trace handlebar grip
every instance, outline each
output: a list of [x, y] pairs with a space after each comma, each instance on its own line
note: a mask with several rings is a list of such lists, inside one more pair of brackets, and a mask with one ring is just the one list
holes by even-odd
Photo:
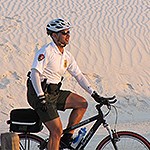
[[110, 97], [108, 97], [108, 100], [112, 100], [116, 98], [115, 94], [114, 96]]
[[106, 105], [108, 109], [112, 108], [110, 107], [112, 103], [113, 104], [118, 101], [117, 100], [116, 98], [115, 100], [116, 96], [111, 96], [113, 97], [105, 98], [100, 102], [98, 102], [100, 103], [96, 105], [96, 109], [99, 111], [100, 111], [102, 106], [105, 105]]
[[112, 97], [103, 98], [101, 101], [101, 105], [105, 105], [110, 106], [110, 104], [114, 104], [117, 100], [116, 98], [115, 100], [116, 96], [112, 96]]

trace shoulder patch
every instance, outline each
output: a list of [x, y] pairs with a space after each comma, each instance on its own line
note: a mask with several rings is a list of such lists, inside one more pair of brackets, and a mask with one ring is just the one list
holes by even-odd
[[44, 59], [45, 58], [44, 54], [39, 54], [38, 59], [38, 61], [40, 61]]

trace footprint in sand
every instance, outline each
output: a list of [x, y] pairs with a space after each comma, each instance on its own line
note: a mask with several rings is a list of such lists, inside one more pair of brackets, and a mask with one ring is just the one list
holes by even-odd
[[3, 75], [1, 79], [0, 77], [0, 89], [4, 89], [7, 88], [7, 85], [10, 84], [10, 80], [13, 78], [18, 81], [19, 80], [21, 80], [21, 77], [16, 73], [18, 72], [8, 72], [7, 75]]
[[15, 29], [19, 26], [20, 25], [18, 24], [22, 22], [18, 19], [18, 16], [11, 17], [7, 16], [4, 17], [3, 15], [0, 19], [1, 19], [3, 23], [2, 24], [0, 27], [0, 32], [9, 32], [13, 29], [15, 28]]
[[1, 79], [0, 82], [0, 89], [5, 89], [10, 82], [8, 78], [6, 77], [5, 77]]

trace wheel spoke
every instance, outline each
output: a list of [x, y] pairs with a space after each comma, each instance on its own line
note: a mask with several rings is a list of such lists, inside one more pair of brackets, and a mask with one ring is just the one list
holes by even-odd
[[[42, 150], [40, 148], [43, 142], [44, 144], [45, 141], [43, 139], [35, 135], [31, 134], [26, 134], [28, 135], [24, 134], [20, 134], [19, 136], [20, 138], [20, 150]], [[43, 150], [47, 150], [45, 147]]]

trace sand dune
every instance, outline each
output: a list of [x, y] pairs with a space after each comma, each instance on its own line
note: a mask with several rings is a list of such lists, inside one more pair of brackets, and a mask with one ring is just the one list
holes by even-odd
[[[54, 18], [64, 18], [70, 21], [73, 26], [71, 33], [71, 41], [67, 48], [74, 56], [83, 72], [93, 87], [102, 95], [111, 95], [115, 94], [119, 100], [117, 104], [120, 114], [120, 124], [125, 122], [130, 123], [123, 127], [127, 128], [130, 126], [133, 130], [140, 129], [137, 130], [149, 138], [150, 132], [149, 131], [150, 121], [150, 53], [150, 36], [149, 29], [150, 23], [149, 19], [150, 13], [149, 9], [150, 3], [148, 0], [119, 0], [107, 0], [103, 1], [97, 0], [93, 1], [87, 0], [54, 0], [56, 1], [40, 0], [35, 1], [27, 0], [23, 1], [15, 0], [1, 0], [0, 9], [0, 53], [1, 51], [0, 60], [1, 67], [0, 72], [0, 108], [1, 106], [0, 115], [0, 133], [7, 131], [7, 127], [5, 121], [9, 116], [9, 111], [14, 108], [21, 107], [28, 107], [26, 100], [26, 75], [31, 66], [34, 54], [39, 48], [50, 41], [46, 34], [45, 28], [47, 23]], [[95, 104], [87, 93], [81, 89], [74, 79], [68, 74], [66, 74], [63, 86], [83, 95], [89, 100], [89, 109], [85, 117], [89, 116], [94, 114], [93, 106]], [[63, 114], [62, 118], [65, 123], [66, 115]], [[137, 126], [132, 122], [139, 122]], [[144, 130], [148, 132], [141, 132]]]

